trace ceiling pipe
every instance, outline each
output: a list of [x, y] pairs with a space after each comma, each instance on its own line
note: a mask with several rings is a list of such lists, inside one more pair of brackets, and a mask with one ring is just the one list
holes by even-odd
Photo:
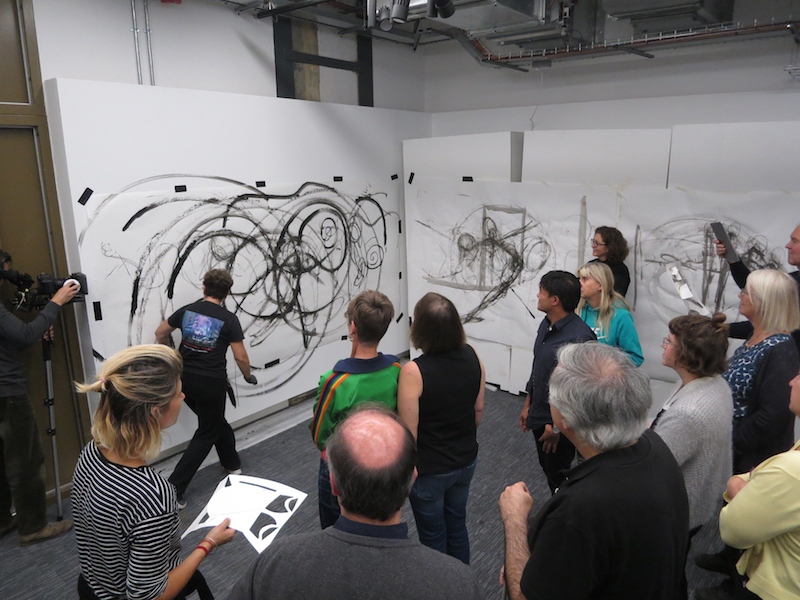
[[132, 22], [132, 29], [134, 37], [135, 53], [138, 84], [142, 86], [142, 71], [139, 44], [139, 38], [138, 36], [139, 32], [137, 24], [137, 20], [135, 6], [135, 0], [131, 0]]
[[669, 48], [693, 43], [710, 42], [721, 40], [742, 38], [746, 36], [777, 34], [790, 32], [790, 25], [800, 26], [800, 22], [785, 22], [766, 25], [756, 25], [736, 28], [729, 25], [724, 25], [718, 28], [709, 27], [702, 30], [653, 34], [623, 42], [582, 44], [564, 49], [536, 50], [497, 56], [486, 53], [482, 60], [492, 64], [506, 63], [504, 64], [526, 63], [536, 67], [543, 63], [549, 63], [553, 60], [584, 58], [626, 52], [642, 55], [647, 53], [645, 49]]
[[151, 39], [151, 32], [149, 16], [149, 7], [148, 0], [143, 0], [145, 23], [145, 31], [147, 43], [147, 49], [149, 69], [150, 79], [150, 84], [154, 86], [155, 85], [154, 66]]
[[376, 0], [367, 0], [366, 6], [367, 20], [367, 27], [371, 29], [372, 28], [376, 27], [377, 23], [376, 14], [377, 8], [376, 4]]

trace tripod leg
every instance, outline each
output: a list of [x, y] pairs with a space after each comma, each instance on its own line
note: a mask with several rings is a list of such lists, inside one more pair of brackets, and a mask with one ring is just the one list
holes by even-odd
[[53, 456], [55, 489], [57, 508], [57, 521], [63, 521], [63, 511], [59, 468], [57, 448], [54, 405], [54, 390], [52, 370], [52, 342], [43, 339], [43, 354], [45, 366], [47, 383], [47, 396], [44, 400], [44, 405], [48, 408], [49, 420], [49, 427], [46, 434], [50, 437]]

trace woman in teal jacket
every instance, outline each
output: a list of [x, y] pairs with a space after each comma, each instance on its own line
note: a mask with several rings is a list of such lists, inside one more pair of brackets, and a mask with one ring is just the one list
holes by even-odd
[[614, 277], [612, 271], [606, 264], [599, 262], [590, 262], [581, 267], [577, 273], [581, 286], [581, 299], [575, 311], [594, 332], [599, 342], [621, 348], [638, 367], [644, 360], [641, 347], [629, 306], [621, 295], [614, 290]]

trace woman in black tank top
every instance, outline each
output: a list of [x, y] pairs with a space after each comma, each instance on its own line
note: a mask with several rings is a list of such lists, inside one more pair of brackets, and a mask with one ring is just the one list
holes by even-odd
[[416, 304], [411, 332], [412, 344], [423, 352], [422, 356], [406, 364], [401, 370], [398, 387], [398, 412], [417, 440], [418, 452], [417, 465], [418, 475], [411, 492], [410, 498], [420, 540], [425, 545], [455, 557], [469, 565], [469, 542], [466, 524], [466, 507], [470, 483], [474, 473], [478, 448], [476, 433], [483, 412], [485, 377], [483, 365], [472, 347], [466, 344], [466, 338], [457, 310], [450, 300], [438, 294], [428, 293]]

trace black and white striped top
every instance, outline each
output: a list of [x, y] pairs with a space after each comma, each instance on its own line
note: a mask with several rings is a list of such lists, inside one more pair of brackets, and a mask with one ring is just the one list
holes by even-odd
[[82, 574], [100, 600], [150, 600], [162, 594], [167, 586], [168, 572], [180, 563], [179, 520], [174, 487], [148, 466], [132, 468], [108, 462], [93, 440], [83, 450], [75, 470], [71, 498]]

